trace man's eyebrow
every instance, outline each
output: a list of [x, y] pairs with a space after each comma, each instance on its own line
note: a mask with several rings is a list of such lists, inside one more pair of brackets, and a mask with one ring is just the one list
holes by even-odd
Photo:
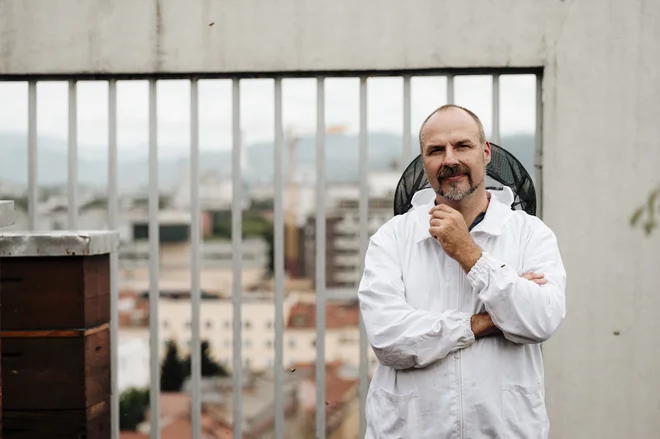
[[426, 151], [428, 151], [434, 149], [441, 148], [445, 148], [445, 145], [438, 143], [428, 143], [424, 149]]

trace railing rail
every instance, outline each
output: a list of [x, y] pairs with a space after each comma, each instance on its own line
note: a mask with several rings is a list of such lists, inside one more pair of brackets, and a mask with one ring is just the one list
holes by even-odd
[[[275, 373], [274, 372], [275, 438], [284, 439], [284, 403], [283, 332], [284, 332], [284, 154], [282, 79], [294, 77], [316, 77], [316, 438], [325, 438], [325, 405], [326, 241], [325, 78], [355, 76], [359, 79], [359, 256], [362, 267], [370, 233], [368, 232], [369, 190], [368, 175], [368, 79], [379, 76], [402, 76], [403, 88], [403, 163], [404, 166], [417, 154], [416, 145], [412, 145], [412, 77], [443, 74], [446, 78], [446, 102], [453, 103], [455, 99], [455, 76], [488, 73], [492, 78], [492, 141], [500, 141], [500, 75], [530, 73], [537, 75], [535, 143], [537, 190], [541, 194], [542, 73], [540, 69], [445, 69], [445, 70], [366, 72], [247, 73], [233, 75], [148, 75], [140, 79], [149, 79], [149, 316], [150, 316], [150, 438], [160, 438], [158, 298], [159, 299], [158, 79], [184, 78], [190, 81], [190, 199], [191, 199], [192, 412], [193, 439], [201, 439], [201, 389], [200, 321], [201, 292], [200, 291], [201, 248], [199, 170], [199, 78], [229, 78], [232, 81], [233, 155], [232, 155], [233, 204], [232, 205], [233, 286], [233, 437], [242, 437], [241, 269], [242, 205], [243, 198], [241, 180], [241, 80], [262, 76], [274, 79], [274, 133], [275, 133], [274, 186]], [[139, 79], [134, 76], [111, 75], [93, 77], [108, 80], [108, 229], [116, 230], [118, 226], [117, 80]], [[78, 173], [77, 174], [78, 140], [77, 140], [77, 80], [87, 79], [85, 76], [67, 77], [48, 77], [48, 79], [68, 79], [68, 226], [74, 230], [78, 224]], [[37, 141], [37, 81], [46, 77], [0, 77], [0, 80], [28, 80], [28, 229], [37, 230], [37, 181], [38, 141]], [[116, 251], [111, 258], [111, 340], [112, 340], [112, 386], [117, 389], [118, 341], [118, 257]], [[360, 438], [365, 432], [364, 412], [369, 379], [368, 340], [361, 322], [359, 352]], [[112, 439], [119, 439], [119, 401], [116, 392], [112, 396]], [[0, 219], [5, 206], [0, 202]]]

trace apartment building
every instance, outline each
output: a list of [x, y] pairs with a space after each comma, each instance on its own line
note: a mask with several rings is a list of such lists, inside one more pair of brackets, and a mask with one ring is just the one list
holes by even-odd
[[[274, 368], [275, 330], [274, 324], [275, 306], [272, 293], [244, 293], [242, 300], [242, 331], [241, 336], [243, 364], [245, 368], [254, 371], [265, 371]], [[316, 359], [316, 311], [314, 303], [303, 301], [294, 293], [285, 297], [283, 309], [285, 328], [283, 336], [283, 359], [285, 368], [297, 363], [313, 363]], [[355, 368], [359, 367], [359, 306], [354, 302], [332, 302], [327, 304], [326, 312], [325, 355], [328, 362], [339, 362]], [[216, 298], [202, 299], [200, 327], [201, 339], [209, 342], [210, 350], [213, 357], [231, 370], [233, 363], [233, 304], [231, 300]], [[161, 298], [159, 305], [160, 334], [162, 346], [169, 340], [177, 342], [181, 355], [187, 355], [191, 346], [191, 301], [187, 298]], [[376, 366], [376, 358], [369, 348], [370, 369]]]
[[[355, 288], [361, 277], [361, 262], [359, 228], [360, 223], [359, 206], [360, 193], [358, 185], [346, 185], [342, 191], [335, 187], [334, 197], [326, 212], [326, 235], [325, 239], [326, 253], [326, 287], [331, 288]], [[380, 226], [392, 218], [394, 192], [401, 175], [400, 171], [371, 172], [368, 177], [368, 200], [367, 229], [369, 237], [376, 232]], [[309, 215], [304, 228], [303, 238], [304, 242], [304, 255], [302, 259], [305, 263], [304, 275], [312, 279], [316, 279], [316, 215]]]

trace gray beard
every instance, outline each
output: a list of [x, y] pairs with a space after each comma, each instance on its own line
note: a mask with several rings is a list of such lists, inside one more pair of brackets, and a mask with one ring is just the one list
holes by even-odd
[[448, 200], [455, 201], [460, 201], [475, 192], [483, 182], [483, 178], [478, 184], [473, 184], [471, 179], [468, 175], [468, 182], [470, 185], [468, 188], [462, 189], [458, 187], [456, 182], [452, 182], [450, 190], [445, 192], [441, 189], [437, 190], [437, 194], [444, 198]]

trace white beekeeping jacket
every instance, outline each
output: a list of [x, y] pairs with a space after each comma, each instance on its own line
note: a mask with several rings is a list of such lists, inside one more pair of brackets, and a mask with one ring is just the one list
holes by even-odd
[[[555, 236], [541, 220], [522, 211], [511, 211], [512, 193], [507, 187], [502, 191], [489, 191], [490, 201], [485, 218], [469, 233], [485, 253], [467, 275], [456, 261], [446, 255], [440, 244], [428, 234], [430, 212], [436, 196], [430, 188], [415, 194], [411, 211], [388, 220], [370, 240], [358, 293], [361, 311], [370, 343], [380, 363], [371, 382], [367, 399], [367, 438], [456, 439], [479, 438], [526, 439], [547, 438], [549, 426], [544, 399], [543, 365], [540, 344], [552, 335], [565, 317], [565, 288], [566, 276]], [[474, 339], [470, 324], [471, 315], [487, 311], [504, 335]], [[520, 276], [531, 270], [544, 274], [547, 283], [541, 286]]]

